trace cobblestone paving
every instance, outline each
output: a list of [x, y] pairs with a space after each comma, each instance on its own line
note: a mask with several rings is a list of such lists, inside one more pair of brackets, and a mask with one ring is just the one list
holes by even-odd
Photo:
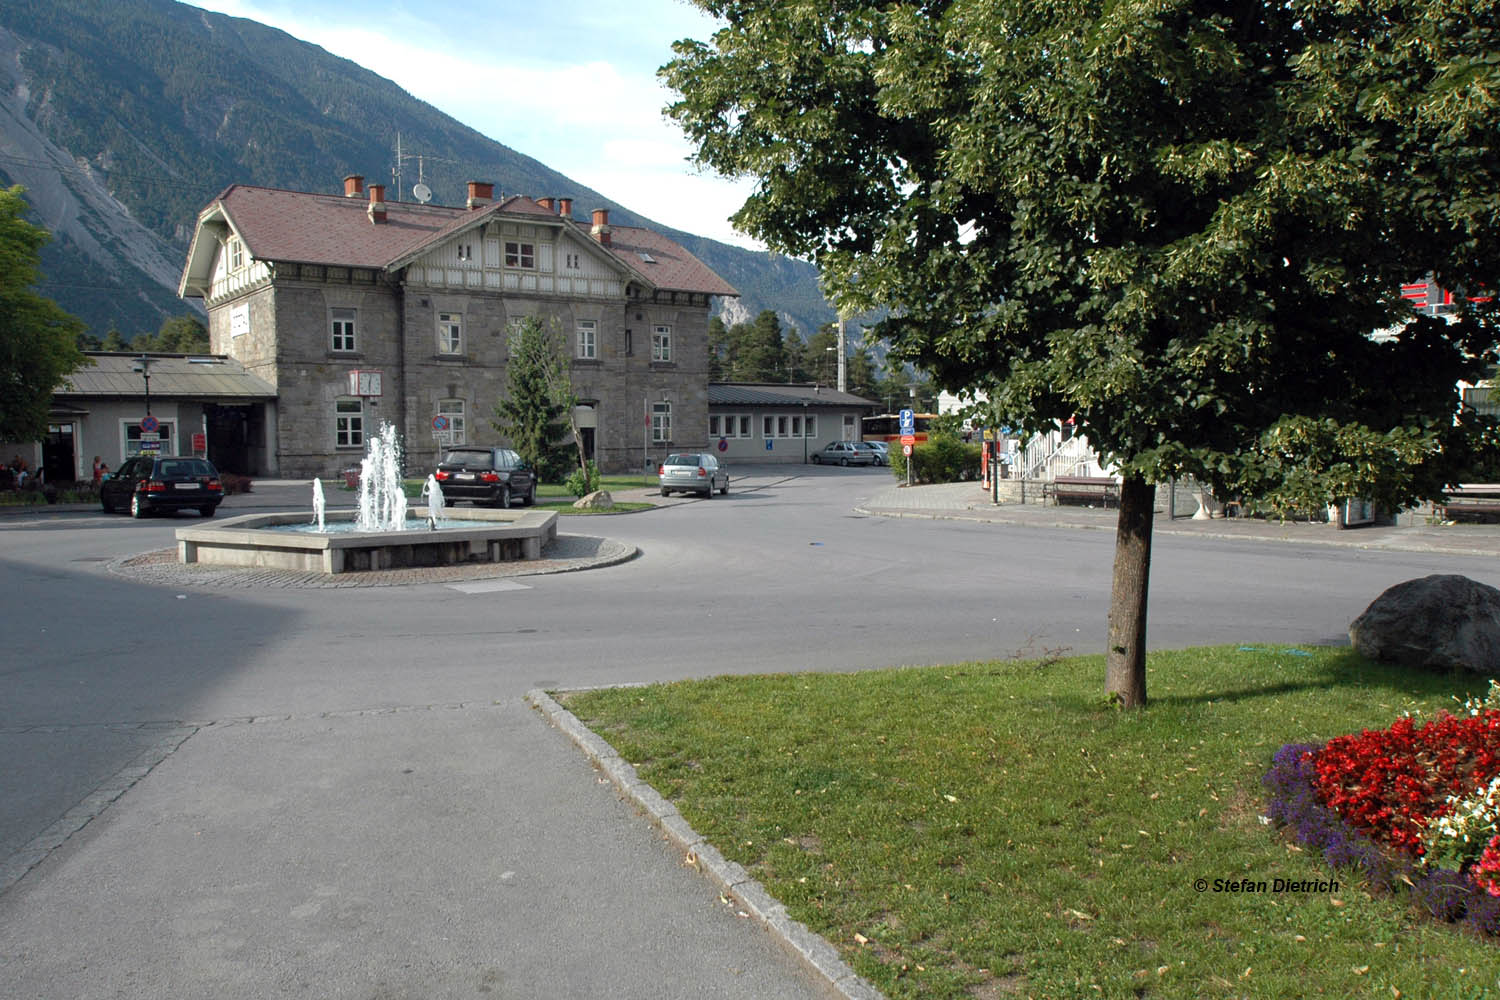
[[603, 537], [560, 534], [555, 541], [544, 547], [542, 559], [344, 573], [335, 575], [274, 569], [179, 564], [175, 549], [162, 549], [115, 560], [107, 565], [111, 572], [143, 582], [178, 587], [325, 589], [417, 585], [563, 573], [614, 565], [636, 557], [638, 549]]

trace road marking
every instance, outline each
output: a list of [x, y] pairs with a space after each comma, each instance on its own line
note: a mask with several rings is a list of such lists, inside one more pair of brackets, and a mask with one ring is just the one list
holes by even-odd
[[504, 579], [496, 579], [471, 582], [448, 584], [448, 588], [468, 594], [477, 594], [504, 591], [525, 590], [534, 589], [527, 585]]

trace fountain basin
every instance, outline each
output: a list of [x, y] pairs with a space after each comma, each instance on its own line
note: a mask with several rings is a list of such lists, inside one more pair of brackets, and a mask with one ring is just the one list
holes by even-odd
[[[330, 574], [400, 568], [539, 559], [544, 546], [557, 537], [556, 512], [529, 510], [466, 510], [459, 516], [447, 510], [442, 531], [399, 531], [343, 532], [335, 534], [297, 533], [269, 530], [277, 525], [308, 523], [306, 512], [259, 513], [224, 519], [211, 526], [177, 528], [178, 556], [180, 563], [275, 569]], [[328, 522], [354, 521], [356, 511], [334, 511], [325, 515]], [[427, 508], [417, 507], [411, 512], [426, 517]]]

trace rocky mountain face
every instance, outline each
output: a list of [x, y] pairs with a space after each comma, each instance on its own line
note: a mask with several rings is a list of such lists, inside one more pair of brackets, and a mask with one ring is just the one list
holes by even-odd
[[808, 263], [738, 248], [662, 226], [443, 114], [380, 76], [275, 29], [166, 0], [9, 0], [0, 6], [0, 183], [24, 185], [37, 221], [55, 234], [44, 254], [42, 292], [85, 321], [97, 336], [115, 328], [128, 337], [158, 328], [163, 319], [194, 308], [175, 294], [196, 212], [233, 182], [339, 194], [345, 174], [373, 175], [393, 162], [398, 133], [406, 147], [426, 154], [425, 179], [440, 203], [461, 204], [465, 180], [491, 179], [503, 193], [564, 195], [589, 208], [606, 206], [619, 224], [651, 227], [676, 239], [742, 292], [741, 300], [724, 300], [725, 322], [733, 323], [769, 309], [807, 336], [835, 316], [818, 287], [816, 270]]

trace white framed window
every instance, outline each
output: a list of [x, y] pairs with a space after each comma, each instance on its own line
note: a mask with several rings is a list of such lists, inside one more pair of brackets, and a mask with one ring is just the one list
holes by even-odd
[[439, 399], [437, 409], [438, 415], [446, 418], [448, 430], [448, 443], [452, 446], [462, 445], [466, 443], [466, 403], [462, 398]]
[[751, 438], [752, 422], [751, 416], [746, 414], [711, 415], [709, 433], [711, 437], [738, 438]]
[[351, 308], [332, 308], [330, 312], [331, 322], [331, 350], [337, 352], [354, 352], [356, 348], [356, 310]]
[[227, 242], [228, 268], [231, 272], [239, 270], [244, 267], [244, 252], [243, 245], [240, 239], [232, 236]]
[[791, 418], [791, 437], [804, 437], [802, 417], [799, 415], [793, 415]]
[[597, 322], [592, 320], [579, 320], [577, 324], [577, 358], [585, 360], [597, 360]]
[[437, 323], [437, 331], [438, 353], [443, 354], [461, 354], [463, 349], [462, 322], [462, 314], [458, 313], [439, 312]]
[[513, 241], [505, 241], [505, 266], [509, 268], [536, 269], [536, 253], [535, 244], [527, 242]]
[[804, 419], [804, 435], [807, 437], [816, 437], [817, 433], [816, 426], [818, 417], [814, 414], [808, 414]]
[[357, 397], [340, 398], [335, 401], [335, 444], [338, 449], [355, 449], [362, 448], [364, 444], [363, 427], [363, 401]]
[[763, 432], [762, 436], [766, 438], [771, 438], [775, 436], [775, 418], [771, 415], [763, 415]]
[[671, 345], [671, 326], [658, 325], [653, 327], [652, 334], [652, 346], [651, 361], [656, 362], [670, 362], [672, 358]]
[[651, 429], [652, 441], [658, 443], [670, 442], [671, 438], [671, 402], [662, 401], [653, 403], [651, 414]]

